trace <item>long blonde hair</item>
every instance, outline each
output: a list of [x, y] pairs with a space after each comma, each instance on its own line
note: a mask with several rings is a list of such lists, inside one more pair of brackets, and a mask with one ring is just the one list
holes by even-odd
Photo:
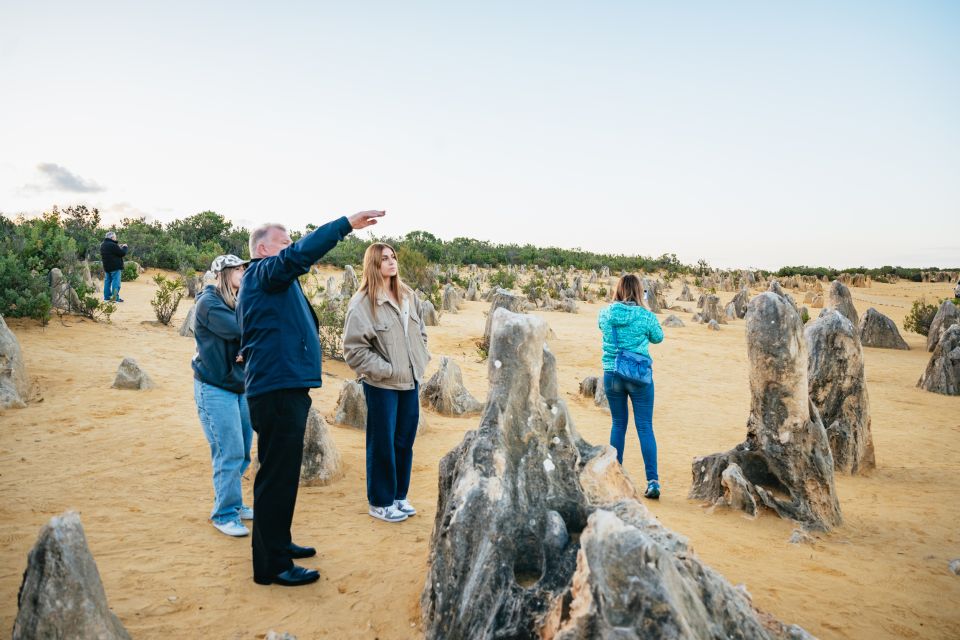
[[231, 286], [229, 277], [232, 270], [240, 267], [226, 267], [216, 274], [216, 289], [229, 308], [234, 309], [236, 306], [238, 290]]
[[361, 285], [357, 293], [367, 293], [373, 316], [377, 316], [377, 300], [381, 291], [390, 290], [399, 303], [409, 293], [413, 293], [409, 286], [403, 283], [399, 274], [391, 278], [389, 286], [385, 281], [380, 269], [384, 250], [389, 249], [396, 258], [397, 254], [392, 246], [381, 242], [375, 242], [368, 246], [364, 253]]

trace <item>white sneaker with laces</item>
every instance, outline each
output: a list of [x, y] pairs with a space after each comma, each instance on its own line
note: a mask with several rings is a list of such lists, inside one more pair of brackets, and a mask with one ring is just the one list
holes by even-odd
[[254, 510], [250, 507], [243, 504], [239, 510], [239, 516], [241, 520], [254, 520]]
[[218, 523], [214, 522], [213, 525], [216, 529], [229, 536], [236, 537], [241, 537], [249, 535], [249, 529], [238, 520], [224, 523]]
[[375, 518], [388, 522], [400, 522], [407, 519], [408, 515], [398, 509], [393, 504], [385, 507], [378, 507], [371, 505], [369, 507], [369, 515]]
[[410, 502], [406, 498], [401, 500], [395, 500], [394, 505], [395, 508], [408, 516], [412, 516], [416, 515], [417, 511]]

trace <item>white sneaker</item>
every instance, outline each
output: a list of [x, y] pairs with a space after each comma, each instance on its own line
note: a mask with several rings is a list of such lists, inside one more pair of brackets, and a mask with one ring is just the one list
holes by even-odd
[[375, 518], [388, 522], [400, 522], [407, 519], [408, 515], [398, 509], [393, 505], [382, 507], [378, 507], [371, 505], [369, 507], [369, 515]]
[[254, 510], [250, 506], [242, 505], [239, 510], [239, 516], [241, 520], [254, 520]]
[[213, 525], [216, 529], [229, 536], [236, 537], [241, 537], [249, 535], [249, 529], [238, 520], [224, 523], [218, 523], [214, 522]]
[[407, 499], [403, 499], [401, 500], [395, 500], [394, 505], [395, 508], [408, 516], [412, 516], [416, 515], [417, 511]]

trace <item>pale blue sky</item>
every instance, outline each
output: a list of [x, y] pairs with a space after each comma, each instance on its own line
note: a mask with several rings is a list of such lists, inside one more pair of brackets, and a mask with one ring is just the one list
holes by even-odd
[[38, 2], [0, 5], [0, 211], [9, 215], [79, 202], [101, 207], [108, 219], [140, 212], [165, 221], [211, 208], [246, 226], [273, 219], [297, 227], [368, 208], [387, 208], [380, 232], [395, 235], [422, 228], [448, 239], [458, 236], [649, 255], [674, 252], [687, 263], [704, 257], [713, 265], [775, 267], [786, 264], [960, 266], [960, 2], [470, 3]]

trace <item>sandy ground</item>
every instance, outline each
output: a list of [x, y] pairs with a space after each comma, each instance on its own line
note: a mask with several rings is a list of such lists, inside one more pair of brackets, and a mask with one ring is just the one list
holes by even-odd
[[[79, 511], [112, 607], [134, 638], [262, 638], [268, 629], [289, 631], [301, 638], [419, 638], [419, 603], [435, 509], [438, 462], [479, 419], [449, 419], [425, 411], [425, 426], [417, 440], [411, 497], [421, 514], [401, 524], [385, 524], [366, 516], [363, 431], [335, 426], [332, 434], [343, 456], [347, 475], [329, 487], [301, 489], [294, 525], [294, 540], [319, 547], [319, 556], [302, 563], [323, 573], [319, 584], [300, 589], [256, 586], [251, 579], [249, 539], [231, 539], [217, 532], [207, 521], [212, 496], [208, 448], [196, 417], [190, 365], [194, 340], [177, 336], [176, 327], [157, 326], [149, 301], [155, 287], [146, 276], [122, 286], [125, 299], [111, 324], [54, 319], [46, 329], [26, 321], [9, 321], [23, 348], [29, 374], [37, 383], [43, 400], [0, 415], [0, 629], [12, 629], [22, 571], [39, 529], [50, 517], [70, 508]], [[904, 333], [911, 352], [865, 349], [878, 467], [869, 477], [836, 478], [845, 525], [809, 544], [789, 544], [794, 526], [768, 514], [752, 521], [727, 509], [710, 512], [687, 498], [692, 457], [729, 449], [743, 439], [749, 402], [743, 321], [735, 321], [717, 333], [689, 324], [690, 313], [680, 313], [689, 326], [668, 330], [664, 343], [654, 347], [657, 393], [655, 419], [664, 492], [661, 501], [647, 504], [664, 524], [689, 538], [700, 557], [735, 584], [744, 583], [758, 606], [823, 638], [960, 638], [960, 578], [947, 571], [948, 560], [960, 557], [960, 461], [960, 398], [925, 393], [914, 386], [928, 359], [922, 336]], [[598, 305], [583, 304], [579, 314], [543, 313], [558, 336], [551, 343], [560, 367], [559, 379], [580, 433], [592, 442], [608, 439], [608, 414], [576, 396], [579, 379], [599, 371]], [[467, 385], [478, 398], [486, 397], [486, 364], [478, 362], [473, 342], [483, 331], [486, 303], [468, 303], [458, 315], [444, 314], [440, 327], [430, 328], [430, 351], [458, 359]], [[859, 313], [871, 305], [900, 323], [913, 298], [947, 296], [949, 285], [902, 283], [852, 290]], [[137, 392], [109, 388], [123, 356], [135, 357], [159, 385], [153, 391]], [[331, 415], [343, 377], [353, 377], [344, 363], [324, 362], [325, 386], [311, 394], [322, 414]], [[625, 466], [634, 479], [644, 477], [637, 437], [628, 433]], [[177, 326], [193, 302], [186, 299], [174, 319]]]

